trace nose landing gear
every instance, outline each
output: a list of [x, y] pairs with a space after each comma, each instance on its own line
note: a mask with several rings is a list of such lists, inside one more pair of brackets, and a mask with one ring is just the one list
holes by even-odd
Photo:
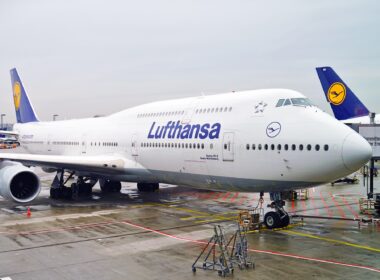
[[[268, 229], [279, 228], [285, 227], [289, 225], [290, 221], [289, 215], [288, 214], [284, 209], [283, 207], [285, 206], [285, 201], [281, 199], [281, 193], [270, 193], [270, 197], [273, 202], [267, 206], [275, 210], [273, 211], [267, 212], [264, 217], [264, 223]], [[262, 194], [259, 195], [262, 196]]]

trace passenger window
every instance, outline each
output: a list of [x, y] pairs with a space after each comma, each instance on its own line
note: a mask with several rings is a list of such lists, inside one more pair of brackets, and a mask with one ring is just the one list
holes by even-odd
[[327, 145], [328, 144], [324, 145], [324, 150], [327, 151], [329, 150], [329, 146]]
[[280, 151], [282, 147], [281, 144], [278, 144], [277, 149]]
[[279, 99], [277, 103], [276, 107], [281, 107], [283, 105], [284, 101], [284, 99]]
[[227, 150], [227, 144], [224, 144], [224, 149]]
[[265, 150], [268, 150], [268, 144], [265, 144], [264, 147]]
[[202, 149], [204, 149], [204, 143], [202, 143], [201, 146]]
[[271, 150], [274, 150], [275, 149], [275, 145], [273, 144], [271, 144]]
[[262, 145], [260, 143], [258, 146], [259, 151], [260, 150], [262, 149]]
[[256, 145], [254, 144], [252, 144], [252, 150], [255, 150], [256, 149]]
[[290, 100], [288, 99], [286, 99], [284, 103], [284, 106], [291, 105], [292, 104]]
[[211, 111], [212, 114], [214, 112], [214, 108], [212, 108]]
[[247, 151], [248, 150], [250, 149], [250, 145], [248, 143], [246, 146]]
[[213, 144], [211, 142], [210, 147], [210, 149], [213, 149]]
[[320, 150], [320, 145], [317, 144], [315, 147], [315, 150], [318, 151]]
[[311, 145], [309, 143], [307, 146], [307, 150], [310, 151], [311, 149]]
[[289, 147], [288, 144], [285, 144], [284, 146], [284, 150], [286, 150], [287, 151]]
[[302, 151], [303, 149], [303, 145], [301, 143], [299, 146], [299, 150]]
[[295, 151], [296, 149], [296, 145], [294, 144], [292, 144], [292, 150]]

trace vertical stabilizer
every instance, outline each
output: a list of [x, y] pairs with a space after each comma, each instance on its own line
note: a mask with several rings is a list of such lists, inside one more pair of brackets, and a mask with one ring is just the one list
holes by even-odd
[[316, 70], [318, 75], [327, 100], [329, 102], [334, 114], [335, 118], [339, 120], [345, 120], [358, 117], [367, 116], [369, 115], [369, 111], [366, 107], [357, 97], [344, 82], [335, 72], [332, 68], [327, 66], [325, 67], [317, 67]]
[[21, 81], [16, 69], [14, 68], [10, 70], [12, 87], [14, 103], [16, 114], [18, 124], [19, 123], [37, 122], [39, 121], [31, 103]]

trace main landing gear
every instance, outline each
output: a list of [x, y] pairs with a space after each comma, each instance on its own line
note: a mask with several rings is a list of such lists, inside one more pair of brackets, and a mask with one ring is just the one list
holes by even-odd
[[137, 183], [137, 188], [139, 192], [154, 192], [158, 190], [159, 188], [159, 183]]
[[97, 179], [78, 176], [76, 181], [70, 185], [72, 186], [67, 188], [66, 184], [69, 180], [73, 178], [75, 173], [73, 172], [68, 172], [68, 174], [65, 178], [65, 170], [59, 170], [56, 175], [52, 183], [50, 191], [50, 197], [53, 199], [71, 199], [76, 200], [80, 198], [78, 197], [85, 196], [91, 196], [93, 186], [97, 183]]
[[[285, 227], [289, 225], [290, 219], [288, 214], [284, 209], [283, 207], [285, 206], [285, 201], [281, 199], [281, 193], [277, 192], [273, 193], [270, 193], [270, 197], [273, 202], [267, 206], [275, 210], [273, 211], [267, 212], [264, 217], [264, 223], [268, 229], [279, 228]], [[264, 193], [260, 193], [261, 198], [263, 194]]]
[[119, 181], [114, 181], [107, 179], [99, 179], [99, 182], [101, 190], [104, 193], [119, 193], [121, 190], [121, 182]]

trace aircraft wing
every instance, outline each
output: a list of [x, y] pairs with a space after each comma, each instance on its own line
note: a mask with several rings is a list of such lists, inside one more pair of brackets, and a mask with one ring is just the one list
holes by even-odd
[[78, 171], [88, 173], [97, 173], [113, 175], [123, 174], [126, 175], [138, 175], [145, 170], [148, 172], [144, 167], [135, 161], [121, 156], [113, 155], [80, 156], [42, 155], [7, 153], [0, 153], [0, 161], [5, 161], [3, 160], [19, 162], [27, 166], [37, 166], [49, 168], [55, 168], [59, 169], [63, 168], [67, 170]]

